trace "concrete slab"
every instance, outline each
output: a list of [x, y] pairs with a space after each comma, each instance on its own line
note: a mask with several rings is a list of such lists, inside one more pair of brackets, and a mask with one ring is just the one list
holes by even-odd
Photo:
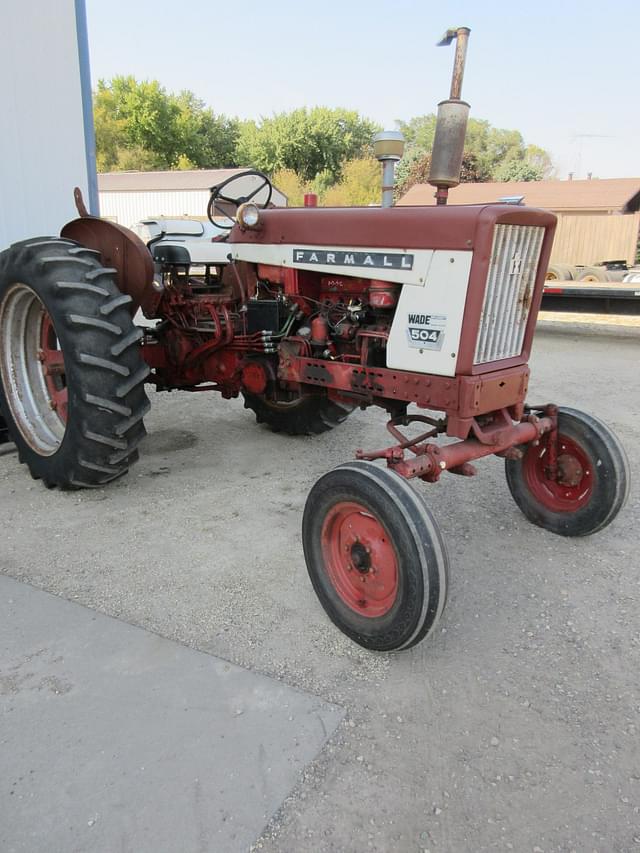
[[636, 339], [640, 337], [640, 316], [551, 311], [540, 311], [536, 330], [575, 334], [600, 335], [611, 337], [631, 337]]
[[245, 851], [251, 844], [342, 718], [341, 709], [278, 682], [4, 577], [0, 577], [0, 710], [0, 849], [5, 853], [53, 853], [130, 851], [136, 853], [171, 851]]

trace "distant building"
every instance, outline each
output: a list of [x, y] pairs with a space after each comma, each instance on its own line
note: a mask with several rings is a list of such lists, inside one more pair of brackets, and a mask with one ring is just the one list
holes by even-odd
[[[235, 174], [240, 174], [245, 169], [222, 169], [216, 170], [133, 171], [98, 174], [98, 185], [101, 216], [128, 227], [144, 219], [159, 217], [182, 217], [205, 218], [211, 187], [220, 183]], [[274, 187], [271, 204], [281, 208], [287, 205], [287, 197]], [[239, 184], [234, 185], [234, 192], [240, 189], [246, 196], [258, 178], [246, 177], [246, 188]]]
[[[523, 196], [525, 205], [553, 210], [558, 216], [558, 223], [551, 261], [587, 265], [606, 260], [625, 260], [629, 264], [634, 263], [640, 223], [640, 176], [639, 178], [519, 182], [463, 183], [449, 191], [449, 204], [477, 204], [498, 202], [502, 198]], [[399, 200], [398, 205], [434, 205], [435, 188], [427, 184], [416, 184]]]

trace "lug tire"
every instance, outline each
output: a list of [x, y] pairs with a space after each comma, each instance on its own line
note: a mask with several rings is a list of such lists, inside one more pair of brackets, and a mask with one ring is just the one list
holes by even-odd
[[[388, 651], [407, 649], [421, 641], [434, 629], [446, 603], [448, 568], [447, 551], [435, 520], [423, 501], [403, 477], [369, 462], [357, 461], [344, 464], [326, 474], [315, 483], [308, 497], [303, 516], [302, 535], [305, 559], [310, 578], [317, 595], [328, 616], [340, 630], [361, 646], [371, 650]], [[353, 564], [354, 549], [361, 549], [355, 556], [370, 561], [356, 571]], [[359, 588], [363, 597], [359, 602]]]
[[602, 529], [612, 522], [624, 505], [629, 491], [630, 475], [629, 464], [620, 441], [606, 425], [595, 417], [571, 408], [560, 408], [558, 418], [560, 453], [564, 441], [568, 456], [577, 458], [582, 472], [581, 480], [574, 486], [565, 488], [547, 480], [540, 474], [545, 450], [544, 440], [536, 447], [529, 445], [524, 449], [524, 457], [519, 460], [504, 460], [507, 483], [515, 502], [529, 521], [556, 534], [571, 537], [590, 535]]
[[[65, 238], [43, 237], [20, 242], [0, 254], [0, 413], [18, 449], [20, 461], [27, 465], [34, 479], [42, 479], [46, 486], [67, 489], [101, 486], [125, 474], [138, 455], [137, 447], [145, 433], [143, 418], [150, 406], [143, 387], [149, 371], [141, 356], [139, 344], [141, 333], [132, 323], [129, 298], [118, 289], [114, 270], [103, 267], [99, 254]], [[44, 360], [35, 342], [46, 321], [57, 342], [55, 354], [63, 357], [64, 408], [57, 403], [46, 406], [48, 381], [38, 361]], [[57, 416], [62, 407], [65, 415], [52, 419], [52, 408]], [[30, 402], [28, 406], [23, 402], [25, 389]]]
[[283, 432], [289, 435], [317, 435], [328, 431], [341, 424], [353, 410], [354, 407], [332, 401], [325, 395], [321, 393], [305, 396], [288, 403], [269, 400], [266, 396], [243, 392], [244, 407], [252, 410], [255, 414], [257, 423], [266, 425], [274, 432]]

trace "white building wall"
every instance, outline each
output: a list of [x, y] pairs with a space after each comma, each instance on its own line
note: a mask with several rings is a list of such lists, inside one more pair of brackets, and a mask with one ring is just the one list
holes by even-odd
[[159, 217], [205, 217], [210, 193], [204, 189], [200, 191], [159, 191], [99, 192], [101, 217], [112, 219], [125, 227], [129, 227], [144, 219]]
[[[206, 218], [210, 194], [208, 190], [172, 191], [147, 191], [138, 190], [134, 191], [100, 191], [99, 196], [101, 217], [109, 218], [126, 227], [130, 227], [141, 220], [159, 217], [193, 217]], [[274, 188], [272, 200], [276, 206], [286, 206], [286, 197], [279, 191]]]
[[2, 112], [0, 139], [0, 251], [15, 241], [37, 235], [58, 234], [64, 223], [77, 216], [73, 196], [73, 186], [80, 186], [88, 206], [88, 174], [83, 115], [75, 0], [47, 2], [40, 0], [20, 0], [20, 2], [3, 2], [0, 26], [0, 105]]

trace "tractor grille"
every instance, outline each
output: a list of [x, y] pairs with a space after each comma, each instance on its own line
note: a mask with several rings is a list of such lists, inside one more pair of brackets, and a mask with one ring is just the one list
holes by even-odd
[[474, 360], [475, 365], [517, 356], [521, 353], [525, 331], [533, 296], [536, 275], [545, 229], [539, 226], [497, 224], [494, 231], [493, 244]]

